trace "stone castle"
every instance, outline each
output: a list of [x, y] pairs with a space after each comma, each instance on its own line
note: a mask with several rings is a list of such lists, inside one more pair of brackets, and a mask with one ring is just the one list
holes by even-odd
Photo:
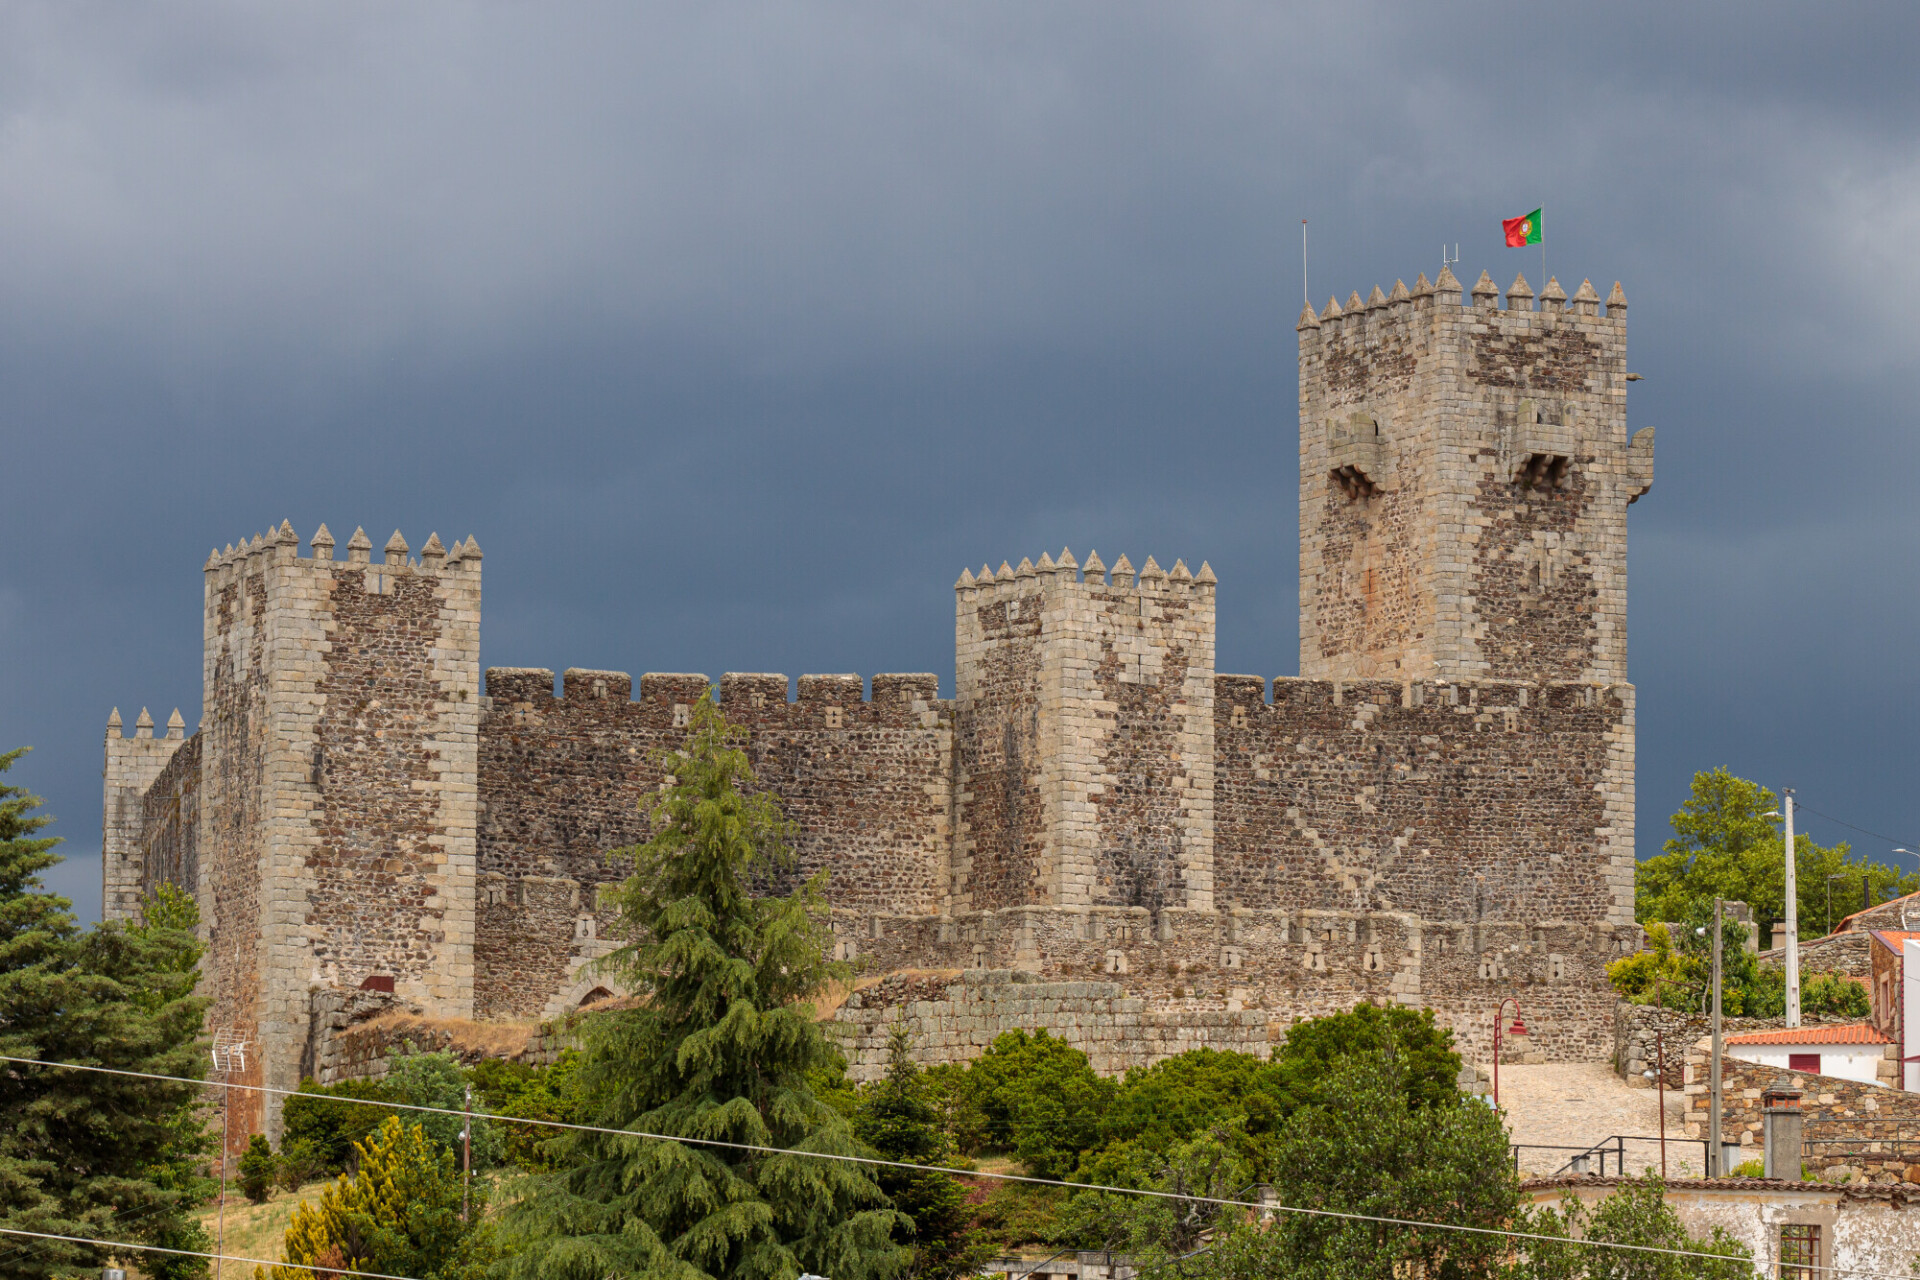
[[[1613, 1048], [1606, 962], [1639, 947], [1634, 911], [1634, 690], [1626, 681], [1626, 509], [1652, 482], [1652, 430], [1627, 433], [1624, 294], [1546, 285], [1538, 309], [1523, 277], [1501, 295], [1484, 273], [1469, 295], [1446, 271], [1301, 315], [1299, 334], [1300, 676], [1269, 679], [1215, 672], [1215, 573], [1066, 552], [959, 575], [953, 698], [931, 674], [801, 676], [725, 673], [717, 690], [725, 715], [749, 728], [751, 759], [797, 826], [800, 871], [827, 869], [837, 952], [889, 977], [839, 1013], [859, 1067], [891, 1017], [914, 1018], [929, 1056], [969, 1057], [1001, 1026], [1051, 1021], [1111, 1068], [1202, 1043], [1261, 1051], [1292, 1019], [1376, 1000], [1432, 1007], [1470, 1050], [1484, 1050], [1495, 1004], [1519, 995], [1540, 1054], [1599, 1061]], [[473, 539], [412, 549], [397, 531], [379, 556], [357, 530], [340, 558], [324, 525], [303, 552], [285, 524], [210, 557], [204, 568], [203, 724], [188, 738], [177, 712], [161, 738], [144, 712], [130, 738], [113, 715], [105, 744], [104, 913], [124, 918], [163, 880], [197, 895], [215, 1023], [251, 1044], [246, 1075], [284, 1089], [314, 1069], [345, 991], [384, 990], [430, 1017], [527, 1022], [622, 993], [589, 963], [610, 948], [597, 888], [616, 877], [604, 853], [646, 838], [641, 805], [662, 783], [655, 752], [678, 745], [706, 675], [598, 672], [480, 667], [482, 553]]]

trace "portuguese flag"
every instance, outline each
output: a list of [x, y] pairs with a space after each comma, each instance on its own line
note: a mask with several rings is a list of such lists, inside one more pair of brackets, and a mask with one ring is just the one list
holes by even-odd
[[1537, 209], [1530, 214], [1520, 217], [1504, 219], [1503, 226], [1507, 247], [1523, 247], [1540, 242], [1542, 237], [1541, 224], [1541, 210]]

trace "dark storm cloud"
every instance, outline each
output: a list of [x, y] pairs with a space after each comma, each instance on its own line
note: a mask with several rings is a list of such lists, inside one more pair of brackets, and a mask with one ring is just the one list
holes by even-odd
[[1870, 828], [1916, 839], [1914, 712], [1913, 360], [1920, 200], [1910, 6], [1182, 6], [447, 6], [15, 4], [0, 12], [0, 418], [11, 485], [0, 515], [0, 737], [40, 748], [15, 774], [49, 796], [73, 856], [60, 881], [96, 910], [99, 738], [109, 705], [197, 714], [200, 560], [270, 521], [477, 536], [487, 551], [486, 662], [676, 670], [951, 670], [949, 583], [962, 565], [1072, 547], [1212, 561], [1221, 576], [1221, 670], [1295, 670], [1294, 342], [1299, 218], [1312, 218], [1315, 302], [1434, 269], [1443, 239], [1505, 283], [1540, 259], [1499, 246], [1497, 218], [1546, 204], [1550, 270], [1566, 282], [1623, 280], [1632, 301], [1633, 424], [1659, 428], [1659, 481], [1633, 514], [1633, 674], [1640, 687], [1640, 847], [1655, 848], [1693, 768], [1726, 763]]

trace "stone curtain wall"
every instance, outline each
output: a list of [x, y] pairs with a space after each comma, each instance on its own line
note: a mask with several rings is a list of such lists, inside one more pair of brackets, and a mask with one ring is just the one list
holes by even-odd
[[1303, 313], [1300, 324], [1301, 675], [1317, 679], [1549, 679], [1615, 683], [1625, 680], [1625, 507], [1652, 483], [1652, 435], [1626, 436], [1625, 297], [1616, 287], [1601, 316], [1599, 297], [1585, 284], [1570, 302], [1554, 284], [1534, 311], [1534, 291], [1518, 278], [1499, 307], [1500, 292], [1483, 273], [1464, 308], [1459, 282], [1445, 270], [1438, 282], [1330, 303], [1323, 314]]
[[851, 996], [826, 1026], [847, 1055], [850, 1076], [857, 1081], [879, 1079], [886, 1071], [890, 1028], [903, 1020], [913, 1036], [916, 1060], [929, 1063], [972, 1061], [999, 1035], [1015, 1029], [1044, 1030], [1086, 1053], [1096, 1073], [1112, 1075], [1202, 1047], [1268, 1056], [1271, 1040], [1266, 1016], [1256, 1011], [1188, 1010], [1142, 999], [1112, 981], [1045, 981], [1021, 972], [980, 970], [961, 974], [898, 974]]
[[202, 738], [198, 733], [184, 743], [148, 789], [143, 800], [138, 848], [139, 894], [144, 901], [164, 882], [192, 894], [199, 882], [198, 843], [199, 798]]
[[1269, 705], [1259, 678], [1222, 676], [1216, 692], [1216, 874], [1222, 897], [1243, 906], [1406, 911], [1430, 920], [1606, 920], [1616, 914], [1621, 878], [1630, 890], [1632, 867], [1616, 868], [1608, 811], [1611, 745], [1631, 730], [1631, 690], [1584, 685], [1333, 683], [1277, 678]]
[[[1738, 1061], [1722, 1055], [1723, 1141], [1740, 1143], [1742, 1160], [1760, 1158], [1763, 1150], [1762, 1092], [1775, 1085], [1803, 1090], [1804, 1158], [1810, 1177], [1839, 1179], [1858, 1173], [1873, 1181], [1920, 1181], [1920, 1093]], [[1710, 1125], [1710, 1038], [1703, 1038], [1688, 1049], [1685, 1091], [1687, 1137], [1706, 1138]], [[1889, 1068], [1897, 1063], [1898, 1046], [1886, 1047]]]
[[[663, 781], [657, 755], [682, 745], [691, 708], [708, 685], [706, 676], [645, 674], [637, 701], [625, 673], [569, 670], [557, 699], [550, 670], [495, 669], [488, 671], [489, 704], [480, 732], [480, 909], [476, 1009], [481, 1017], [545, 1017], [569, 1007], [603, 978], [580, 967], [610, 947], [603, 935], [613, 916], [599, 906], [599, 887], [622, 877], [605, 854], [648, 838], [647, 810]], [[945, 904], [950, 843], [951, 728], [933, 675], [879, 675], [868, 700], [859, 676], [802, 676], [798, 701], [788, 702], [785, 675], [728, 673], [719, 684], [723, 714], [750, 731], [746, 748], [760, 783], [778, 795], [795, 828], [796, 869], [776, 889], [826, 869], [836, 922], [851, 953], [879, 915], [933, 918]]]

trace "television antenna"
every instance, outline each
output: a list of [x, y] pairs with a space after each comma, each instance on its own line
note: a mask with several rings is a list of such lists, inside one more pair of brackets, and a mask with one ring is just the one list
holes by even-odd
[[1443, 272], [1460, 261], [1459, 247], [1457, 243], [1452, 246], [1452, 255], [1448, 255], [1448, 248], [1443, 242], [1442, 253], [1442, 266]]
[[[222, 1075], [222, 1085], [230, 1085], [234, 1074], [246, 1071], [246, 1052], [250, 1044], [237, 1029], [221, 1027], [213, 1029], [210, 1053], [214, 1070]], [[224, 1213], [227, 1196], [227, 1177], [230, 1160], [230, 1129], [228, 1117], [231, 1088], [223, 1088], [221, 1098], [222, 1121], [221, 1186], [216, 1254], [224, 1254]], [[215, 1280], [219, 1280], [224, 1258], [216, 1258]]]

